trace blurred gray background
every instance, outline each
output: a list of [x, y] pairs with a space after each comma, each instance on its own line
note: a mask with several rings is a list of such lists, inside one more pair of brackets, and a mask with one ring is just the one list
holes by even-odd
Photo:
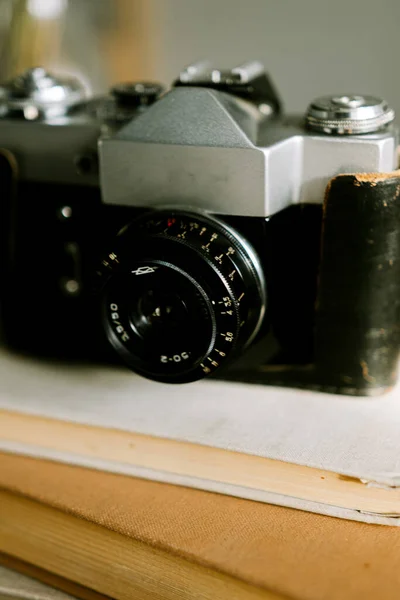
[[383, 96], [400, 113], [400, 84], [397, 70], [398, 40], [400, 36], [400, 2], [396, 0], [336, 0], [332, 3], [321, 0], [0, 0], [0, 75], [4, 78], [27, 66], [40, 62], [49, 67], [75, 71], [91, 81], [94, 92], [101, 91], [115, 81], [142, 78], [160, 80], [168, 84], [185, 64], [203, 57], [211, 58], [217, 66], [227, 67], [255, 57], [263, 61], [281, 93], [287, 110], [291, 112], [303, 111], [311, 99], [324, 93], [369, 93]]
[[158, 77], [172, 78], [183, 62], [207, 55], [224, 66], [254, 57], [262, 59], [281, 92], [287, 109], [291, 111], [302, 111], [310, 99], [322, 94], [334, 92], [357, 92], [381, 95], [391, 102], [400, 115], [400, 80], [398, 69], [400, 30], [400, 0], [334, 0], [158, 0], [160, 48], [156, 73]]

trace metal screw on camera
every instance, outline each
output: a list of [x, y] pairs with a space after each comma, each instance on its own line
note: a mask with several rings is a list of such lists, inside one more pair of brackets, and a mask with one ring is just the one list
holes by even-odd
[[66, 205], [66, 206], [61, 207], [58, 212], [59, 217], [63, 219], [70, 219], [72, 216], [72, 209], [70, 206]]
[[63, 282], [63, 286], [64, 292], [68, 294], [69, 295], [76, 295], [79, 293], [80, 289], [80, 285], [78, 281], [74, 279], [68, 279]]
[[362, 96], [351, 95], [351, 96], [344, 95], [342, 96], [336, 96], [332, 97], [331, 102], [339, 107], [346, 108], [359, 108], [366, 104], [366, 99]]
[[309, 105], [306, 115], [306, 123], [309, 129], [322, 133], [342, 135], [353, 135], [377, 132], [388, 125], [394, 120], [395, 114], [385, 101], [376, 97], [350, 94], [327, 96], [318, 98]]

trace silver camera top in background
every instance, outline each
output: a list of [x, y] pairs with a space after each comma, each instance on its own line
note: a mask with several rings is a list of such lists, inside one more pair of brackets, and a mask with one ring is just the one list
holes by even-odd
[[[305, 115], [296, 117], [281, 116], [273, 88], [257, 61], [228, 71], [215, 69], [207, 62], [191, 65], [182, 72], [174, 88], [162, 97], [145, 112], [123, 127], [113, 136], [100, 142], [100, 169], [103, 200], [109, 204], [132, 206], [171, 205], [201, 209], [213, 213], [267, 217], [295, 203], [322, 203], [328, 181], [339, 173], [370, 172], [389, 172], [397, 166], [397, 130], [391, 123], [394, 115], [385, 102], [368, 96], [354, 95], [338, 95], [317, 100], [310, 105]], [[257, 85], [266, 80], [269, 84], [257, 90]], [[276, 107], [264, 113], [263, 106]]]
[[85, 100], [88, 92], [78, 78], [53, 76], [41, 67], [33, 67], [0, 87], [0, 116], [19, 116], [27, 120], [48, 119], [65, 115], [71, 107]]

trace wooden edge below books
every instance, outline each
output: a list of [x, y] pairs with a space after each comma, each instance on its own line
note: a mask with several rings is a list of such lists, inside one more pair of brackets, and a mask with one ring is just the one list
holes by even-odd
[[[153, 593], [163, 585], [163, 598], [195, 598], [197, 591], [203, 598], [293, 598], [305, 600], [360, 600], [372, 599], [397, 600], [400, 587], [400, 529], [353, 522], [201, 491], [6, 454], [0, 454], [0, 551], [115, 598], [132, 598], [132, 586], [143, 586], [135, 598], [158, 598]], [[123, 580], [117, 595], [111, 585]]]

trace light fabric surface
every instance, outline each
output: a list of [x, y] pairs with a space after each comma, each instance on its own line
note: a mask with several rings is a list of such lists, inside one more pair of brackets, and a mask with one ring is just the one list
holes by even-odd
[[0, 598], [15, 600], [74, 600], [73, 597], [31, 578], [4, 567], [0, 565]]
[[8, 354], [4, 349], [0, 355], [0, 408], [67, 420], [208, 445], [329, 470], [393, 486], [400, 486], [400, 386], [381, 397], [356, 398], [281, 388], [212, 381], [174, 386], [156, 383], [137, 377], [123, 368], [72, 366], [65, 364], [51, 364]]
[[[214, 381], [206, 381], [180, 386], [158, 384], [135, 376], [124, 368], [96, 367], [48, 363], [12, 355], [3, 350], [0, 356], [0, 409], [10, 410], [197, 443], [314, 467], [389, 486], [400, 486], [400, 386], [382, 397], [355, 398], [288, 389]], [[0, 440], [0, 449], [39, 455], [77, 464], [206, 489], [353, 519], [395, 524], [399, 521], [388, 517], [373, 518], [367, 515], [265, 493], [192, 478], [181, 478], [170, 473], [154, 472], [119, 464], [93, 460], [75, 455], [59, 455]]]
[[0, 454], [0, 487], [43, 503], [185, 559], [235, 577], [249, 584], [280, 593], [293, 600], [398, 600], [400, 585], [400, 530], [395, 527], [381, 527], [348, 521], [281, 507], [175, 486], [22, 457]]

